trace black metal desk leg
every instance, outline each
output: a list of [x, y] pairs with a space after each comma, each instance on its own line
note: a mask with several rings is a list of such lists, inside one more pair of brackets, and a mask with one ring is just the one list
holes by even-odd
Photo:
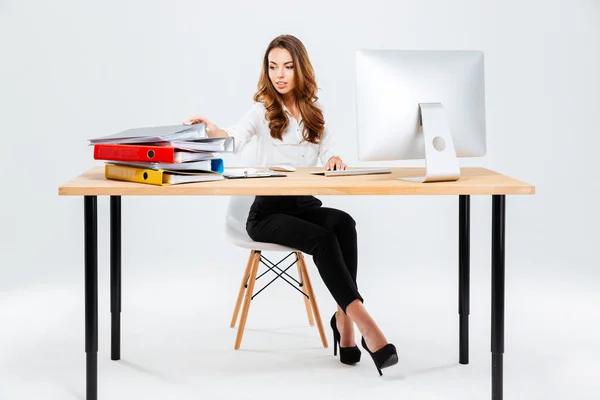
[[120, 360], [120, 323], [121, 301], [121, 196], [110, 196], [110, 261], [111, 315], [111, 360]]
[[492, 279], [491, 340], [492, 362], [492, 400], [500, 400], [503, 398], [503, 364], [504, 342], [504, 320], [505, 298], [505, 195], [493, 195], [492, 202]]
[[97, 400], [97, 363], [98, 341], [98, 272], [97, 219], [97, 196], [84, 196], [84, 254], [85, 262], [84, 275], [85, 319], [85, 341], [86, 363], [86, 400]]
[[469, 325], [470, 303], [470, 195], [460, 195], [459, 198], [459, 316], [460, 320], [459, 331], [459, 364], [469, 364]]

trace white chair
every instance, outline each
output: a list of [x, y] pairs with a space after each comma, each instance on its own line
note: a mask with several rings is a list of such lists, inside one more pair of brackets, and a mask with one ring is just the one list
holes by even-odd
[[[303, 295], [309, 323], [312, 327], [316, 322], [323, 346], [328, 347], [319, 311], [302, 252], [291, 248], [271, 243], [254, 242], [246, 232], [246, 222], [251, 204], [255, 196], [236, 196], [231, 198], [228, 207], [226, 219], [226, 234], [228, 241], [236, 246], [251, 250], [242, 279], [230, 326], [235, 327], [243, 298], [243, 305], [234, 347], [236, 350], [240, 348], [251, 300], [275, 280], [281, 278], [297, 290]], [[277, 275], [260, 290], [254, 293], [255, 282], [270, 271]], [[268, 260], [262, 253], [263, 251], [282, 252], [289, 254], [276, 264]], [[297, 266], [299, 281], [292, 277], [286, 271], [295, 264]], [[282, 268], [278, 265], [291, 256], [295, 259], [287, 268]], [[261, 276], [257, 276], [260, 262], [268, 268]]]

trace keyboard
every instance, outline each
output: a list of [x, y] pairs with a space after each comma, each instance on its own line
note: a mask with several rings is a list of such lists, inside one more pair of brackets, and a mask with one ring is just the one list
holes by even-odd
[[383, 168], [381, 169], [356, 169], [340, 170], [320, 171], [310, 172], [314, 175], [333, 176], [348, 176], [359, 175], [382, 174], [386, 174], [391, 173], [391, 169], [387, 168]]

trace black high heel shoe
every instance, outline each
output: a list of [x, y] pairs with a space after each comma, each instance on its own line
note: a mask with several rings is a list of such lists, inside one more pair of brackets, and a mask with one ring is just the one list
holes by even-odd
[[380, 375], [383, 375], [381, 369], [389, 367], [394, 365], [398, 363], [398, 357], [396, 349], [394, 345], [390, 343], [386, 344], [385, 346], [373, 353], [369, 350], [363, 337], [362, 336], [361, 341], [362, 346], [371, 356]]
[[336, 324], [336, 313], [334, 313], [331, 319], [330, 325], [333, 331], [334, 351], [334, 356], [337, 356], [337, 349], [339, 344], [340, 356], [340, 363], [351, 365], [359, 362], [361, 357], [361, 352], [357, 346], [351, 347], [342, 347], [340, 342], [341, 336]]

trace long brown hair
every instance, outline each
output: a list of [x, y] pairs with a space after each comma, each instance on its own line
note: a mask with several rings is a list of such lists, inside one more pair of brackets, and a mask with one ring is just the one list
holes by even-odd
[[324, 130], [324, 120], [322, 110], [314, 103], [318, 100], [317, 93], [318, 89], [314, 72], [306, 50], [302, 42], [292, 35], [281, 35], [272, 40], [265, 52], [261, 74], [258, 84], [258, 89], [254, 96], [254, 101], [263, 103], [266, 109], [266, 117], [269, 122], [269, 128], [272, 137], [281, 140], [282, 134], [289, 124], [289, 120], [283, 109], [283, 102], [281, 96], [274, 87], [269, 77], [269, 66], [268, 55], [272, 49], [281, 48], [288, 50], [292, 57], [294, 68], [294, 80], [295, 85], [294, 92], [304, 124], [303, 136], [304, 140], [317, 144], [322, 137]]

